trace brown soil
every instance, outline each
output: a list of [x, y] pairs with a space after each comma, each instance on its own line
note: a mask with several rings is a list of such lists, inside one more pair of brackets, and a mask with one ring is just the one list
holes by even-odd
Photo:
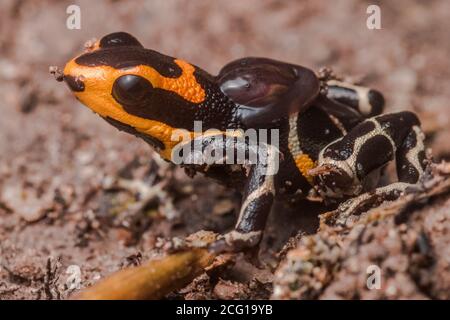
[[[279, 1], [261, 0], [239, 1], [77, 1], [81, 8], [82, 30], [68, 30], [65, 25], [67, 1], [35, 1], [5, 0], [0, 5], [0, 299], [64, 299], [74, 292], [69, 287], [74, 265], [81, 269], [81, 287], [88, 286], [114, 271], [160, 255], [166, 238], [187, 235], [202, 229], [223, 232], [232, 228], [240, 198], [235, 193], [200, 177], [188, 178], [183, 171], [163, 163], [142, 141], [117, 131], [77, 103], [66, 88], [47, 73], [50, 65], [62, 65], [80, 51], [86, 40], [119, 30], [131, 32], [147, 47], [185, 59], [213, 73], [230, 60], [245, 56], [264, 56], [317, 68], [331, 66], [337, 73], [385, 92], [388, 111], [407, 109], [417, 112], [421, 119], [436, 161], [450, 159], [450, 113], [448, 109], [450, 78], [450, 43], [447, 38], [450, 25], [450, 2], [445, 0], [423, 1], [377, 1], [382, 8], [382, 30], [366, 29], [366, 9], [371, 1]], [[429, 179], [439, 179], [440, 192], [433, 194], [425, 187], [407, 201], [415, 205], [380, 209], [372, 220], [373, 212], [356, 218], [343, 227], [330, 220], [316, 233], [323, 208], [306, 203], [292, 209], [280, 203], [270, 218], [262, 249], [264, 268], [260, 270], [238, 256], [234, 265], [216, 275], [203, 274], [188, 286], [167, 298], [203, 299], [320, 298], [448, 298], [450, 284], [449, 247], [449, 199], [446, 188], [447, 174], [443, 168]], [[367, 290], [367, 265], [379, 265], [383, 275], [381, 290]]]

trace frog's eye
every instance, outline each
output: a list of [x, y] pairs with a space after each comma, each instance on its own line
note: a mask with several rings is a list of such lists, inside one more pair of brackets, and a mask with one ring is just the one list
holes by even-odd
[[130, 106], [134, 106], [142, 104], [151, 94], [153, 90], [153, 87], [149, 81], [142, 77], [135, 75], [123, 75], [116, 79], [113, 85], [112, 92], [114, 99], [118, 102], [123, 105]]
[[115, 32], [117, 33], [112, 33], [105, 36], [100, 40], [100, 46], [102, 49], [107, 48], [123, 46], [128, 46], [128, 47], [132, 46], [137, 47], [143, 47], [137, 39], [131, 35], [125, 32]]

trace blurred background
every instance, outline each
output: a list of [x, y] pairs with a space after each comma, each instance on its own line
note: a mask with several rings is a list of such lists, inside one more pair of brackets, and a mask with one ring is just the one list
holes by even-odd
[[[210, 1], [206, 0], [92, 1], [49, 1], [1, 0], [0, 5], [0, 258], [3, 265], [9, 265], [8, 270], [0, 268], [0, 279], [7, 281], [5, 297], [49, 297], [48, 291], [41, 291], [42, 274], [49, 262], [63, 271], [70, 264], [82, 265], [83, 285], [134, 261], [131, 257], [143, 253], [144, 257], [150, 257], [159, 237], [187, 234], [203, 228], [221, 231], [231, 226], [234, 220], [233, 210], [238, 201], [232, 192], [199, 179], [193, 181], [186, 179], [180, 170], [173, 173], [178, 182], [176, 188], [168, 190], [167, 203], [150, 206], [145, 219], [125, 217], [110, 212], [129, 212], [129, 197], [105, 190], [117, 176], [163, 178], [170, 174], [166, 170], [156, 177], [148, 173], [164, 167], [143, 142], [119, 132], [78, 104], [64, 85], [55, 81], [48, 71], [50, 65], [62, 66], [71, 58], [81, 52], [86, 41], [116, 31], [126, 31], [134, 35], [144, 46], [192, 62], [215, 75], [226, 62], [245, 56], [262, 56], [307, 66], [315, 70], [325, 66], [332, 67], [336, 73], [350, 80], [379, 89], [386, 95], [387, 111], [410, 109], [419, 114], [437, 160], [450, 158], [450, 89], [450, 1], [438, 0], [363, 1], [359, 0], [321, 1], [230, 0]], [[381, 7], [381, 30], [368, 30], [366, 9], [372, 3]], [[81, 10], [81, 30], [66, 29], [67, 6], [77, 4]], [[12, 273], [20, 275], [28, 285], [24, 287], [8, 280]], [[275, 235], [267, 243], [283, 242], [292, 233], [278, 239]], [[53, 298], [58, 297], [58, 288], [65, 285], [55, 280]], [[299, 220], [294, 226], [297, 230], [305, 218], [298, 215], [290, 218]]]

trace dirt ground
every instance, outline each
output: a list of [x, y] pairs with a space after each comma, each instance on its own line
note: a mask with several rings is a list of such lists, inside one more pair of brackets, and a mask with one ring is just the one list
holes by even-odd
[[[450, 0], [361, 1], [357, 0], [325, 1], [274, 1], [270, 0], [194, 1], [157, 0], [147, 1], [75, 1], [81, 7], [81, 30], [66, 29], [66, 9], [73, 1], [49, 1], [4, 0], [0, 2], [0, 299], [64, 299], [77, 290], [88, 286], [114, 271], [160, 255], [163, 239], [186, 235], [202, 229], [223, 232], [233, 227], [239, 195], [200, 177], [189, 178], [179, 169], [162, 162], [143, 141], [119, 132], [79, 104], [64, 85], [57, 83], [47, 70], [51, 64], [61, 66], [81, 50], [85, 41], [116, 31], [127, 31], [134, 35], [147, 47], [195, 63], [214, 74], [227, 62], [243, 56], [263, 56], [304, 65], [317, 70], [323, 66], [332, 67], [337, 74], [381, 90], [387, 99], [387, 111], [409, 109], [419, 114], [436, 162], [450, 159], [450, 58]], [[259, 270], [239, 256], [235, 265], [216, 278], [203, 274], [187, 287], [166, 297], [172, 299], [251, 299], [280, 298], [307, 299], [450, 298], [450, 201], [446, 184], [448, 172], [441, 168], [436, 175], [442, 179], [439, 193], [428, 196], [430, 184], [409, 200], [409, 206], [382, 209], [384, 219], [357, 219], [344, 227], [334, 223], [322, 225], [318, 233], [320, 206], [306, 203], [293, 209], [279, 203], [271, 216], [261, 250], [264, 267]], [[366, 26], [366, 7], [373, 2], [381, 7], [382, 30], [369, 30]], [[384, 278], [380, 290], [366, 289], [367, 265], [380, 266]], [[155, 199], [142, 207], [146, 195]]]

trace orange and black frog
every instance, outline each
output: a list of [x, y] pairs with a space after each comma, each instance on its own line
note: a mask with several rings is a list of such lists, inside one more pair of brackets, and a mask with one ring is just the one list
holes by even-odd
[[[121, 31], [104, 36], [84, 52], [67, 63], [61, 76], [78, 100], [115, 127], [143, 139], [155, 149], [162, 158], [184, 167], [189, 174], [198, 172], [240, 190], [243, 198], [236, 224], [233, 230], [219, 237], [210, 247], [218, 252], [247, 250], [258, 247], [271, 207], [276, 199], [319, 198], [326, 202], [341, 203], [341, 208], [354, 212], [368, 209], [383, 200], [392, 200], [398, 197], [410, 186], [416, 184], [424, 173], [426, 164], [424, 138], [418, 118], [409, 111], [383, 114], [384, 98], [378, 91], [329, 78], [320, 78], [310, 69], [297, 65], [265, 58], [250, 57], [239, 59], [228, 64], [215, 76], [181, 59], [170, 57], [145, 47], [132, 35]], [[380, 173], [387, 163], [396, 159], [398, 182], [385, 186], [378, 186]]]

